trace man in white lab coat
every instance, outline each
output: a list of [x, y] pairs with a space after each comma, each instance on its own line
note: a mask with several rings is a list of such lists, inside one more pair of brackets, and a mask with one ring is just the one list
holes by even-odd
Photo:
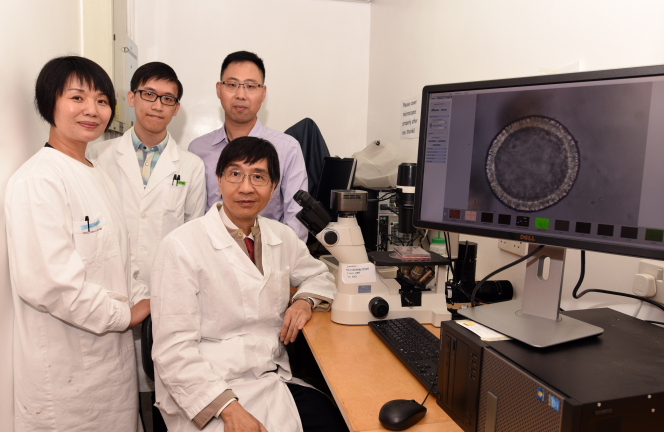
[[[203, 215], [205, 206], [205, 190], [204, 165], [199, 157], [179, 147], [167, 130], [168, 125], [179, 109], [183, 90], [175, 72], [170, 66], [160, 62], [152, 62], [141, 66], [135, 71], [127, 97], [129, 105], [135, 108], [136, 125], [119, 138], [98, 143], [88, 147], [88, 158], [97, 161], [99, 167], [106, 172], [113, 181], [119, 193], [131, 238], [130, 243], [138, 270], [138, 279], [149, 285], [150, 272], [156, 251], [161, 239], [174, 229], [186, 222]], [[133, 329], [138, 368], [140, 392], [154, 392], [154, 383], [144, 373], [141, 360], [140, 326]], [[161, 422], [159, 410], [152, 409], [156, 431]]]
[[[279, 179], [278, 153], [269, 142], [257, 137], [241, 137], [229, 143], [221, 153], [216, 172], [223, 202], [217, 202], [206, 215], [175, 230], [162, 241], [156, 256], [151, 276], [155, 374], [157, 403], [169, 429], [180, 432], [197, 430], [234, 432], [243, 431], [298, 432], [348, 430], [338, 410], [326, 396], [293, 377], [284, 345], [295, 340], [296, 336], [312, 315], [312, 309], [328, 310], [336, 292], [334, 280], [324, 264], [311, 256], [305, 245], [289, 226], [258, 215], [273, 195]], [[298, 287], [290, 308], [290, 286]]]

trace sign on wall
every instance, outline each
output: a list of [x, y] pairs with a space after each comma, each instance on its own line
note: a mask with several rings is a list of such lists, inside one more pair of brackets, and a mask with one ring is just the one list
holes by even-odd
[[420, 127], [419, 123], [420, 119], [420, 107], [419, 96], [414, 96], [407, 99], [403, 99], [401, 102], [401, 130], [400, 139], [409, 139], [418, 138]]

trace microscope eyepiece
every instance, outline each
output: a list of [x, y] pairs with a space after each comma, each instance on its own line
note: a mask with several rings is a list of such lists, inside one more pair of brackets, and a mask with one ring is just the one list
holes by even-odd
[[296, 218], [315, 236], [327, 226], [331, 220], [331, 217], [325, 208], [307, 192], [303, 190], [299, 190], [292, 198], [302, 207], [302, 210], [296, 214]]
[[298, 190], [300, 191], [296, 192], [293, 198], [300, 206], [304, 208], [309, 206], [312, 203], [317, 201], [307, 192], [303, 190]]

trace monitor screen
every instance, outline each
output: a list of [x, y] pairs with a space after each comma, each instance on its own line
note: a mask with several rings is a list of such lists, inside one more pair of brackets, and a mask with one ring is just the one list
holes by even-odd
[[424, 87], [418, 161], [418, 173], [414, 223], [418, 227], [664, 260], [664, 66], [649, 67]]
[[336, 219], [336, 212], [332, 209], [331, 202], [331, 191], [337, 189], [351, 189], [354, 178], [357, 161], [353, 158], [325, 157], [320, 177], [318, 189], [316, 195], [316, 200], [320, 202], [332, 216]]

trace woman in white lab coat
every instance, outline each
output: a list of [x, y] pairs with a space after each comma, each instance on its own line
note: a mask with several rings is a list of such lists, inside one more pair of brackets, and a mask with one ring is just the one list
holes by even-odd
[[85, 58], [70, 56], [53, 59], [44, 66], [37, 79], [35, 101], [40, 114], [51, 124], [48, 143], [22, 166], [10, 179], [6, 191], [5, 209], [9, 262], [14, 308], [14, 431], [134, 431], [139, 428], [136, 371], [132, 335], [128, 328], [138, 324], [150, 313], [146, 286], [132, 277], [128, 234], [117, 192], [107, 175], [85, 158], [86, 143], [99, 138], [114, 115], [115, 95], [111, 80], [99, 65]]

